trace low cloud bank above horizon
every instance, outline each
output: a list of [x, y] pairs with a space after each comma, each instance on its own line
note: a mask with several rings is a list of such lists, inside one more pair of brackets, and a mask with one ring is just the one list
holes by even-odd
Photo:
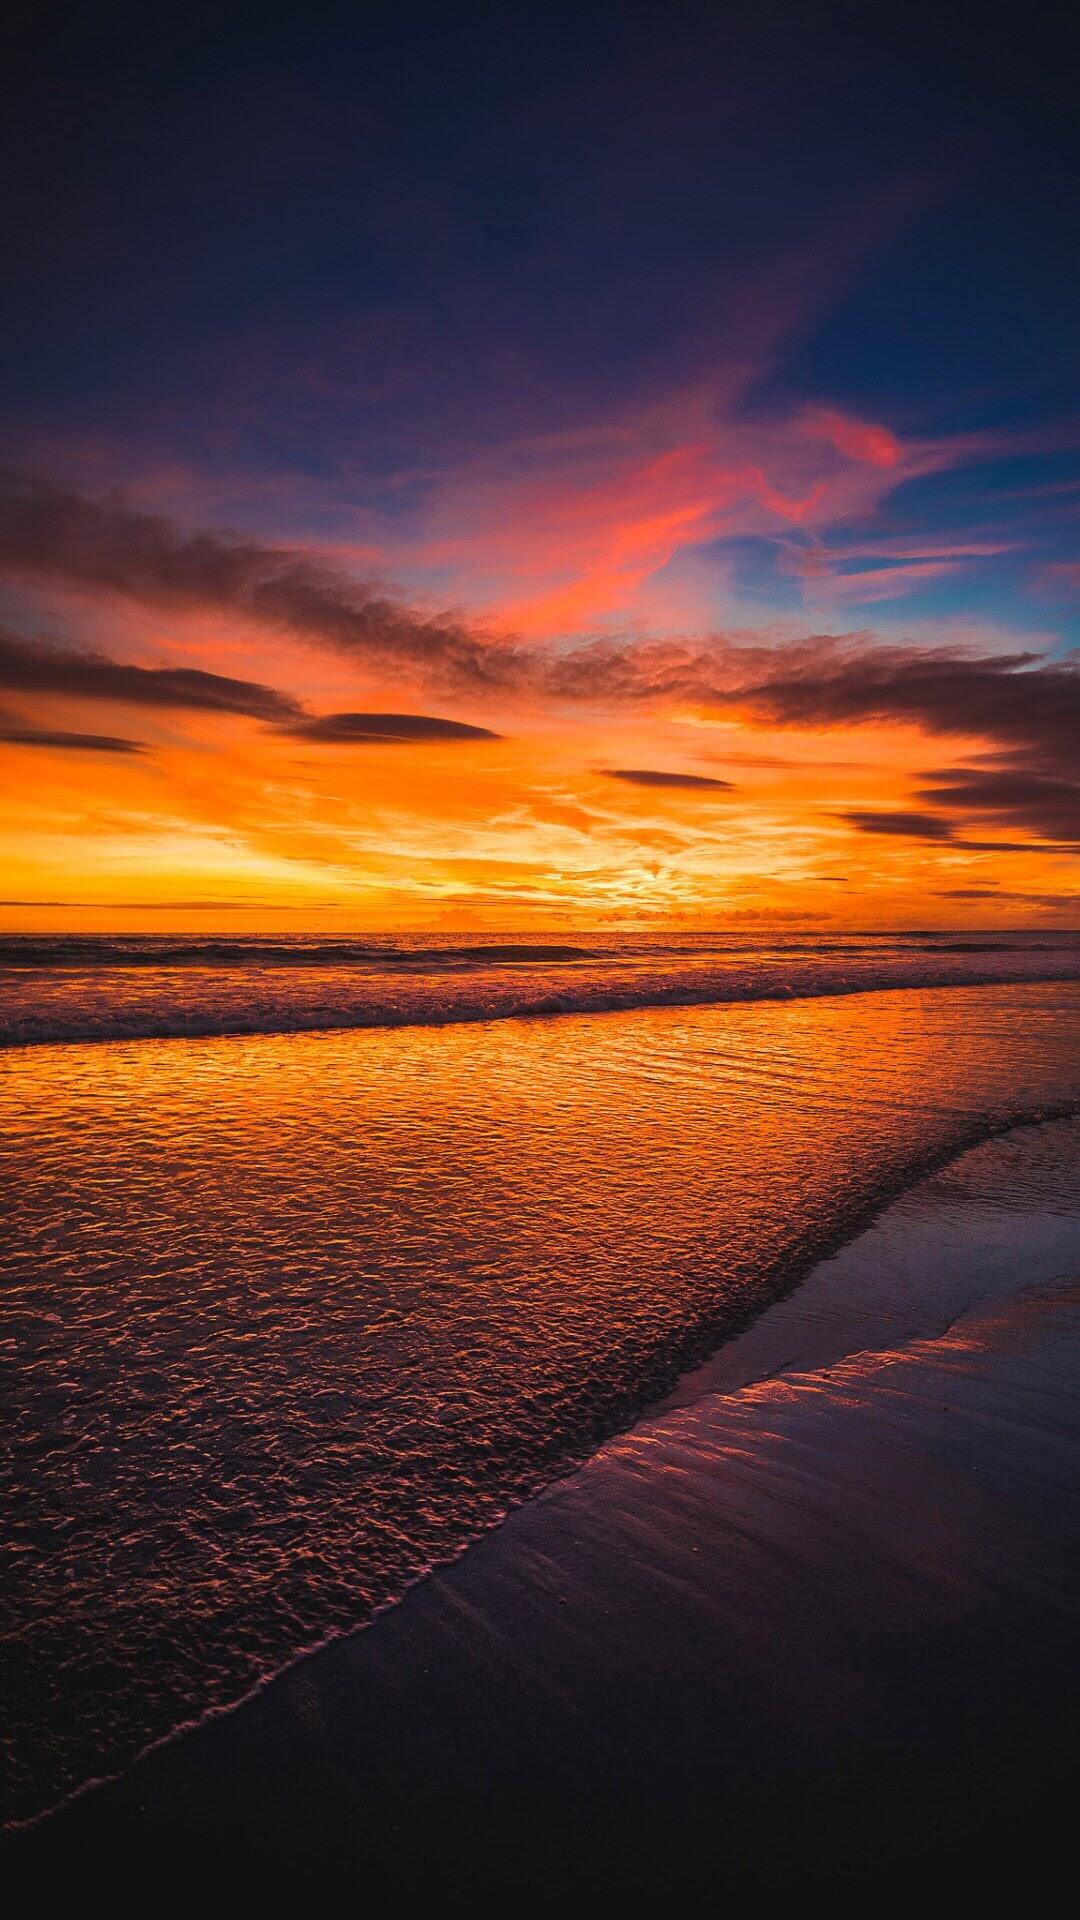
[[[976, 764], [945, 770], [918, 797], [935, 811], [910, 815], [927, 837], [946, 837], [936, 820], [960, 813], [1059, 841], [1080, 835], [1080, 788], [1071, 776], [1080, 729], [1080, 669], [1075, 656], [1055, 660], [1033, 650], [992, 653], [959, 646], [885, 642], [866, 632], [776, 640], [714, 634], [700, 640], [570, 637], [561, 644], [492, 632], [452, 615], [429, 616], [312, 555], [216, 531], [185, 531], [163, 516], [146, 514], [113, 495], [102, 502], [47, 482], [6, 473], [0, 480], [0, 561], [13, 575], [131, 601], [156, 611], [236, 616], [352, 658], [364, 673], [399, 673], [415, 684], [530, 706], [654, 707], [682, 703], [780, 728], [826, 731], [870, 724], [898, 724], [993, 743]], [[132, 666], [66, 647], [37, 644], [0, 634], [0, 686], [170, 707], [232, 712], [287, 724], [285, 729], [314, 741], [389, 738], [386, 716], [306, 716], [294, 694], [200, 669]], [[901, 817], [868, 810], [850, 823], [866, 832], [901, 834]], [[483, 738], [495, 730], [440, 720], [423, 737]], [[708, 776], [687, 773], [668, 779], [671, 785], [704, 783]]]
[[[820, 886], [843, 880], [847, 900], [916, 899], [1058, 913], [1072, 900], [1038, 869], [1043, 854], [1072, 860], [1080, 851], [1080, 786], [1073, 774], [1080, 727], [1080, 657], [985, 640], [762, 629], [524, 634], [452, 613], [429, 614], [321, 552], [182, 524], [128, 503], [10, 474], [0, 476], [0, 566], [19, 587], [19, 625], [39, 614], [48, 638], [0, 627], [0, 692], [12, 697], [0, 734], [28, 774], [40, 763], [44, 797], [22, 804], [31, 846], [44, 806], [60, 824], [54, 861], [23, 860], [24, 899], [41, 898], [78, 856], [80, 817], [99, 838], [104, 900], [135, 836], [147, 874], [175, 874], [176, 910], [215, 872], [243, 875], [252, 902], [277, 885], [282, 912], [295, 913], [298, 885], [320, 913], [325, 888], [355, 885], [395, 920], [404, 897], [414, 912], [544, 913], [661, 911], [692, 919], [719, 900], [728, 916], [822, 917]], [[109, 725], [129, 707], [178, 718], [142, 742]], [[1020, 885], [982, 885], [989, 863], [1001, 859]], [[97, 757], [101, 794], [79, 787], [79, 765]], [[835, 875], [837, 833], [850, 853], [850, 873]], [[729, 807], [721, 845], [710, 798]], [[253, 660], [253, 678], [218, 670]], [[315, 750], [301, 760], [282, 751], [289, 742]], [[622, 797], [598, 799], [597, 775]], [[929, 873], [959, 883], [928, 890]], [[85, 731], [68, 704], [88, 710]]]

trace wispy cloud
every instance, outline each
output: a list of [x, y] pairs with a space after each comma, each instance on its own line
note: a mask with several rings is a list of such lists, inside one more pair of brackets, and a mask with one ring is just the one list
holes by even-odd
[[[726, 544], [750, 539], [816, 546], [828, 531], [865, 524], [894, 491], [916, 479], [988, 457], [1001, 446], [974, 434], [904, 441], [882, 424], [820, 407], [751, 417], [742, 391], [704, 379], [698, 386], [622, 412], [572, 436], [537, 436], [492, 451], [431, 481], [423, 510], [423, 534], [400, 544], [400, 563], [453, 578], [463, 596], [520, 632], [554, 637], [641, 611], [643, 589], [676, 558], [705, 548], [718, 566]], [[971, 553], [908, 558], [875, 588], [881, 598], [915, 586], [918, 565], [938, 576], [977, 557]], [[819, 587], [834, 570], [823, 561], [810, 578]]]
[[942, 547], [933, 541], [869, 541], [861, 545], [833, 546], [820, 541], [799, 550], [787, 545], [784, 567], [802, 581], [808, 605], [867, 605], [899, 599], [934, 581], [942, 580], [969, 568], [974, 562], [1016, 552], [1018, 542], [960, 542]]

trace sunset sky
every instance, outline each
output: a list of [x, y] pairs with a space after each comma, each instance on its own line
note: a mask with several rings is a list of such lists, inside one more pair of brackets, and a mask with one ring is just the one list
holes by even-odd
[[27, 928], [408, 928], [1076, 925], [1080, 918], [1080, 459], [1072, 80], [1064, 37], [986, 12], [764, 6], [734, 27], [717, 7], [413, 10], [325, 9], [277, 31], [262, 8], [27, 8], [8, 38], [21, 108], [1, 130], [5, 197], [0, 534], [0, 925]]

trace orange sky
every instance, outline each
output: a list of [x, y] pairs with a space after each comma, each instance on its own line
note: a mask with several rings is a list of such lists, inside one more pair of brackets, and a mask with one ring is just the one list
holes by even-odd
[[[735, 723], [677, 707], [641, 715], [546, 715], [485, 712], [504, 739], [419, 744], [321, 745], [283, 740], [245, 717], [138, 714], [138, 732], [150, 750], [133, 755], [0, 745], [5, 792], [3, 844], [4, 900], [46, 903], [2, 908], [6, 928], [418, 927], [625, 923], [719, 924], [769, 916], [865, 927], [1025, 924], [1068, 919], [1068, 912], [1022, 896], [1059, 896], [1076, 863], [1047, 851], [988, 853], [857, 831], [841, 816], [845, 810], [903, 808], [934, 746], [914, 727], [876, 726], [808, 730]], [[54, 698], [35, 717], [53, 727], [124, 734], [132, 711]], [[659, 769], [731, 781], [731, 788], [646, 787], [613, 778], [610, 769]], [[943, 898], [950, 889], [986, 890], [986, 898]]]
[[[449, 679], [416, 656], [356, 649], [203, 589], [146, 583], [137, 565], [88, 581], [85, 559], [60, 545], [15, 555], [22, 631], [126, 665], [188, 669], [259, 683], [313, 715], [393, 712], [456, 720], [499, 737], [376, 742], [303, 738], [255, 716], [115, 699], [66, 682], [0, 689], [3, 924], [6, 928], [527, 927], [559, 924], [724, 925], [764, 919], [869, 928], [1071, 923], [1078, 860], [1053, 837], [1006, 814], [927, 812], [917, 792], [933, 771], [1016, 750], [1013, 735], [905, 713], [804, 724], [707, 697], [663, 671], [629, 699], [604, 684], [584, 696], [530, 683], [527, 663], [614, 645], [639, 664], [657, 639], [685, 649], [753, 649], [776, 674], [807, 634], [848, 634], [864, 662], [899, 635], [850, 618], [853, 580], [873, 608], [883, 579], [969, 568], [997, 550], [993, 542], [898, 535], [875, 517], [893, 485], [971, 455], [944, 442], [903, 445], [886, 426], [818, 408], [748, 434], [723, 427], [699, 393], [554, 445], [542, 441], [440, 488], [412, 538], [303, 551], [332, 576], [338, 597], [378, 559], [409, 574], [414, 621], [452, 598], [485, 645], [508, 633], [520, 664], [486, 684], [482, 666]], [[803, 617], [737, 593], [726, 570], [726, 543], [749, 535], [771, 539], [808, 587]], [[983, 625], [962, 631], [960, 652], [992, 667], [1010, 637]], [[907, 650], [954, 645], [947, 626], [918, 631]], [[832, 583], [839, 591], [824, 617], [816, 602]], [[836, 534], [862, 514], [871, 532]], [[905, 810], [924, 825], [889, 831]], [[184, 541], [184, 525], [165, 521], [168, 541]]]

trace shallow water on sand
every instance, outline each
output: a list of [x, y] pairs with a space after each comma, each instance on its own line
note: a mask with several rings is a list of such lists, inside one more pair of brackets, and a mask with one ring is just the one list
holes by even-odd
[[118, 1781], [22, 1834], [20, 1863], [37, 1884], [67, 1895], [74, 1873], [143, 1888], [167, 1857], [201, 1885], [281, 1888], [299, 1868], [306, 1886], [352, 1884], [439, 1895], [459, 1886], [513, 1900], [526, 1883], [559, 1893], [829, 1892], [934, 1886], [964, 1897], [985, 1882], [1046, 1905], [1067, 1871], [1076, 1705], [1075, 1602], [1080, 1526], [1080, 1118], [1015, 1129], [982, 1143], [910, 1189], [682, 1385], [694, 1402], [648, 1413], [381, 1618], [288, 1670], [239, 1710], [157, 1749]]
[[1080, 1104], [1080, 987], [1068, 984], [869, 994], [851, 998], [406, 1031], [60, 1046], [8, 1054], [0, 1081], [0, 1150], [11, 1201], [0, 1262], [14, 1415], [14, 1476], [1, 1616], [10, 1659], [8, 1811], [28, 1815], [92, 1775], [115, 1769], [178, 1723], [229, 1702], [305, 1647], [362, 1621], [673, 1385], [680, 1371], [752, 1316], [873, 1207], [935, 1161], [1017, 1117]]

